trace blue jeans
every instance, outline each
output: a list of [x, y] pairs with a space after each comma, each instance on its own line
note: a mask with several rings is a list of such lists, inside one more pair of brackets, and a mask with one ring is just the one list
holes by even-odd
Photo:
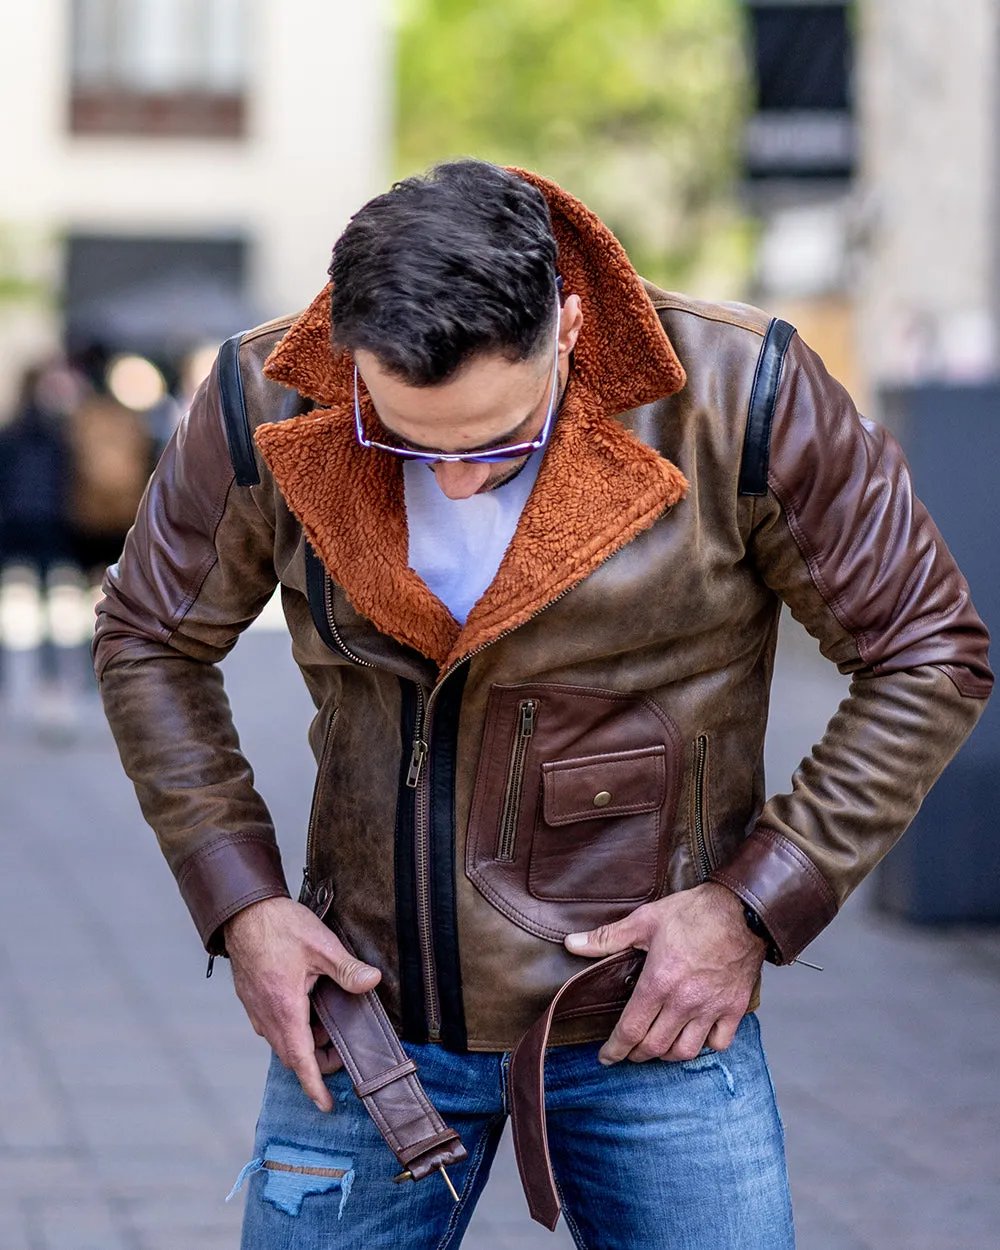
[[[706, 1049], [694, 1061], [629, 1063], [603, 1068], [597, 1061], [597, 1043], [551, 1048], [546, 1060], [546, 1091], [551, 1158], [569, 1228], [578, 1247], [602, 1250], [793, 1250], [794, 1240], [782, 1131], [755, 1015], [746, 1016], [730, 1049], [717, 1054]], [[508, 1054], [452, 1054], [437, 1046], [406, 1045], [430, 1098], [467, 1147], [469, 1158], [449, 1171], [461, 1199], [456, 1206], [441, 1178], [432, 1175], [419, 1182], [391, 1183], [400, 1168], [357, 1098], [344, 1071], [326, 1079], [336, 1102], [332, 1114], [321, 1114], [301, 1091], [295, 1076], [272, 1058], [256, 1135], [255, 1157], [243, 1173], [249, 1179], [241, 1250], [441, 1250], [458, 1246], [486, 1182], [506, 1116]]]

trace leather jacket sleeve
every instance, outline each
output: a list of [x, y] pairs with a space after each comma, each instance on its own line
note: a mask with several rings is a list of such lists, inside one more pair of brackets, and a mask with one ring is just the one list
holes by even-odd
[[767, 494], [755, 501], [749, 552], [760, 574], [820, 644], [823, 654], [851, 677], [850, 690], [819, 743], [795, 772], [790, 793], [771, 797], [737, 853], [711, 876], [734, 891], [763, 918], [783, 962], [791, 962], [833, 917], [846, 898], [906, 828], [930, 788], [978, 720], [993, 683], [987, 659], [988, 633], [971, 604], [968, 585], [912, 486], [908, 468], [897, 442], [886, 430], [859, 417], [848, 395], [827, 373], [818, 357], [794, 336], [784, 363], [773, 420]]
[[125, 768], [208, 950], [222, 954], [221, 926], [233, 913], [260, 899], [288, 894], [271, 819], [240, 748], [218, 664], [266, 603], [277, 582], [273, 557], [274, 510], [267, 486], [250, 490], [236, 487], [223, 426], [217, 381], [213, 370], [164, 453], [150, 481], [119, 563], [108, 570], [97, 612], [94, 659], [104, 706]]

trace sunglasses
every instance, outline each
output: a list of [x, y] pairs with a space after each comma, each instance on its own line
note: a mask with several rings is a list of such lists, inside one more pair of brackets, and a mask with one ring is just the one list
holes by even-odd
[[559, 347], [559, 332], [561, 305], [557, 292], [551, 391], [546, 419], [539, 434], [533, 441], [502, 445], [467, 454], [432, 452], [387, 444], [367, 438], [363, 429], [358, 386], [358, 368], [354, 365], [354, 410], [357, 441], [363, 448], [380, 450], [400, 458], [434, 464], [441, 462], [449, 463], [491, 464], [525, 457], [545, 446], [555, 417], [558, 385]]

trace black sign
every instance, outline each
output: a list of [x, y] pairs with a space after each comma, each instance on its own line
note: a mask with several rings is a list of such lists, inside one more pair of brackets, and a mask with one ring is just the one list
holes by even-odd
[[851, 82], [853, 53], [849, 3], [771, 3], [766, 0], [749, 0], [750, 46], [757, 108], [745, 132], [744, 151], [747, 174], [754, 178], [850, 177], [855, 163], [855, 136], [851, 105]]

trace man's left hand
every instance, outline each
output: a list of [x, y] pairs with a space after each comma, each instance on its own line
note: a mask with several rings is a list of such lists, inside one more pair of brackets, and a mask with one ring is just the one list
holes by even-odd
[[706, 1044], [716, 1050], [727, 1049], [747, 1008], [766, 952], [765, 942], [747, 928], [741, 900], [724, 886], [709, 882], [642, 906], [623, 919], [586, 933], [568, 935], [565, 944], [571, 952], [599, 959], [634, 947], [649, 952], [633, 993], [612, 1034], [599, 1053], [601, 1064], [611, 1064], [626, 1058], [639, 1063], [653, 1058], [684, 1060], [694, 1058]]

